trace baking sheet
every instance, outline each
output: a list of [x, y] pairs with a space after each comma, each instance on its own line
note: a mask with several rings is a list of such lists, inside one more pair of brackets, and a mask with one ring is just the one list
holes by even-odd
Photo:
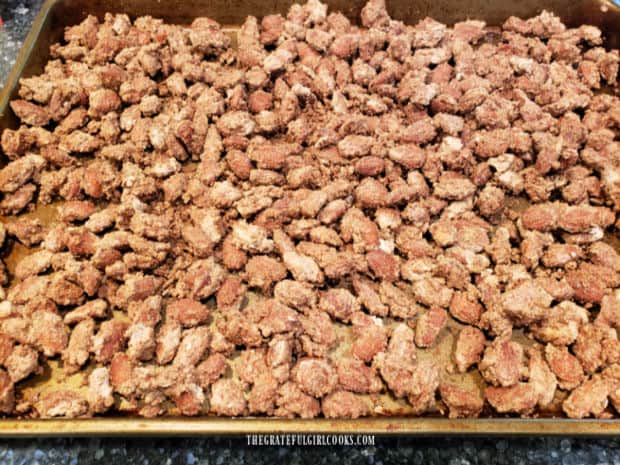
[[[105, 418], [53, 420], [6, 419], [0, 421], [0, 436], [55, 435], [228, 434], [282, 432], [413, 434], [551, 434], [615, 435], [620, 433], [620, 420], [586, 420], [497, 418], [452, 420], [445, 418], [407, 417], [407, 404], [394, 401], [383, 395], [375, 417], [353, 420], [252, 418], [234, 419], [207, 417], [196, 418], [176, 417], [149, 419], [114, 415]], [[16, 128], [18, 124], [7, 103], [16, 96], [19, 78], [39, 74], [48, 58], [49, 45], [60, 40], [65, 26], [77, 24], [88, 14], [94, 14], [102, 18], [105, 12], [126, 13], [133, 17], [149, 14], [164, 19], [167, 23], [188, 24], [197, 16], [208, 16], [219, 21], [233, 37], [247, 15], [261, 16], [277, 12], [285, 13], [294, 1], [280, 0], [265, 2], [238, 0], [193, 0], [181, 2], [163, 2], [151, 0], [107, 0], [96, 2], [85, 0], [47, 0], [37, 17], [4, 87], [0, 92], [0, 131], [7, 127]], [[620, 48], [620, 8], [609, 0], [588, 0], [582, 1], [560, 0], [505, 2], [486, 0], [463, 0], [425, 1], [390, 0], [387, 7], [393, 18], [412, 24], [428, 15], [448, 24], [469, 18], [483, 19], [490, 25], [499, 25], [509, 16], [531, 17], [546, 9], [558, 14], [567, 25], [573, 26], [585, 23], [597, 25], [603, 30], [606, 48]], [[61, 385], [79, 388], [82, 381], [82, 374], [65, 377], [57, 361], [49, 361], [42, 374], [23, 383], [20, 394], [27, 400], [38, 392]], [[433, 357], [449, 361], [457, 324], [452, 320], [435, 347], [421, 353], [421, 357]], [[340, 10], [356, 23], [365, 0], [333, 0], [326, 2], [331, 10]], [[43, 219], [48, 224], [55, 221], [55, 206], [44, 206], [27, 215]], [[7, 260], [9, 270], [29, 251], [25, 247], [15, 246]], [[478, 383], [477, 372], [464, 375], [446, 375], [461, 383]], [[550, 410], [541, 414], [548, 417], [557, 412], [558, 401]]]

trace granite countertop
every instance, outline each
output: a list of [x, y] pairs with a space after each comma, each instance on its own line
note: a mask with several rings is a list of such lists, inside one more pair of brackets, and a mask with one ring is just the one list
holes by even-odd
[[43, 3], [43, 0], [24, 0], [20, 1], [12, 0], [0, 0], [0, 17], [4, 23], [3, 27], [0, 27], [0, 84], [4, 84], [5, 79], [15, 61], [15, 58], [25, 38], [29, 31], [33, 19]]
[[507, 439], [425, 438], [377, 438], [377, 445], [369, 448], [301, 447], [294, 448], [262, 447], [247, 447], [244, 439], [233, 438], [151, 439], [118, 440], [114, 439], [52, 439], [0, 441], [0, 464], [14, 465], [51, 465], [106, 464], [149, 465], [155, 464], [176, 465], [225, 465], [250, 464], [255, 465], [285, 463], [292, 465], [305, 464], [319, 465], [337, 463], [341, 465], [358, 464], [370, 465], [397, 464], [448, 465], [536, 465], [540, 464], [561, 465], [620, 465], [620, 443], [616, 440], [573, 440], [565, 438]]
[[[353, 464], [380, 465], [389, 463], [443, 465], [506, 464], [608, 465], [620, 465], [620, 439], [604, 440], [561, 438], [520, 438], [516, 439], [494, 438], [387, 438], [377, 437], [375, 446], [355, 448], [321, 447], [248, 447], [245, 438], [129, 439], [37, 439], [0, 440], [0, 465], [93, 464], [120, 463], [142, 465], [158, 464], [175, 465], [271, 464], [279, 462], [317, 465], [338, 462], [344, 465]], [[0, 83], [4, 83], [7, 74], [14, 62], [16, 55], [43, 0], [0, 0], [0, 16], [5, 24], [0, 29]]]

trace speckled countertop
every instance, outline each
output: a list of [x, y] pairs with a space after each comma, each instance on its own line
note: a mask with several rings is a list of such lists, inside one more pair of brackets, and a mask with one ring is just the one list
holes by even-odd
[[576, 440], [561, 438], [511, 439], [417, 438], [377, 438], [375, 447], [363, 448], [308, 447], [303, 448], [247, 447], [244, 439], [216, 438], [194, 439], [141, 439], [127, 440], [105, 439], [52, 439], [0, 441], [0, 464], [5, 465], [107, 464], [148, 465], [155, 464], [178, 465], [225, 465], [250, 464], [255, 465], [285, 463], [292, 465], [303, 464], [320, 465], [334, 463], [342, 465], [356, 464], [375, 465], [389, 464], [460, 465], [490, 464], [497, 465], [533, 465], [542, 464], [565, 465], [620, 465], [620, 442], [616, 440]]
[[[527, 465], [545, 464], [564, 465], [620, 465], [620, 439], [606, 440], [559, 438], [482, 439], [458, 438], [377, 438], [375, 446], [358, 448], [312, 447], [280, 448], [276, 447], [248, 447], [245, 438], [137, 439], [40, 439], [0, 440], [0, 465], [105, 464], [149, 465], [153, 464], [184, 465], [272, 464], [277, 463], [322, 465], [337, 462], [343, 465], [353, 464], [380, 465], [389, 463], [443, 465], [468, 465], [483, 464], [510, 465], [514, 464]], [[4, 81], [34, 17], [43, 0], [0, 0], [0, 15], [5, 25], [0, 28], [0, 85]]]
[[43, 3], [43, 0], [0, 0], [0, 17], [4, 23], [3, 27], [0, 27], [0, 85], [3, 85], [6, 77], [12, 66], [23, 41], [28, 33], [33, 19]]

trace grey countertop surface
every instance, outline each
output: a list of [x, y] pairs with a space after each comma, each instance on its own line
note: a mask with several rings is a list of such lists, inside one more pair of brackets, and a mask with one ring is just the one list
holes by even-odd
[[[0, 439], [0, 465], [95, 464], [108, 464], [149, 465], [153, 464], [182, 465], [266, 464], [279, 463], [317, 465], [338, 462], [342, 465], [355, 464], [380, 465], [390, 463], [435, 464], [439, 465], [512, 464], [532, 465], [537, 464], [580, 465], [592, 464], [603, 465], [620, 465], [620, 439], [530, 438], [406, 438], [387, 438], [377, 437], [375, 446], [355, 448], [349, 447], [248, 447], [245, 438], [182, 438], [118, 439], [26, 439], [12, 440]], [[43, 0], [0, 0], [0, 16], [5, 24], [0, 29], [0, 84], [4, 82], [33, 19], [42, 4]]]
[[25, 38], [28, 33], [33, 20], [43, 3], [43, 0], [0, 0], [0, 17], [4, 23], [4, 26], [0, 28], [0, 85], [3, 85], [7, 75], [14, 63], [17, 54]]
[[357, 464], [374, 465], [393, 464], [456, 465], [533, 465], [542, 464], [565, 465], [620, 465], [620, 442], [616, 440], [589, 440], [564, 438], [472, 439], [456, 437], [448, 438], [377, 438], [375, 446], [362, 448], [336, 447], [248, 447], [244, 438], [88, 439], [27, 439], [0, 441], [0, 464], [14, 465], [97, 464], [149, 465], [154, 464], [179, 465], [226, 465], [249, 464], [256, 465], [280, 463], [318, 465], [336, 463], [342, 465]]

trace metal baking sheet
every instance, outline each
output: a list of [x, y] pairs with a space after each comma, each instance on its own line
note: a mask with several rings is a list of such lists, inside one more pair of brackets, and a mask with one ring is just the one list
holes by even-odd
[[[557, 418], [520, 419], [516, 418], [453, 419], [406, 416], [407, 408], [401, 405], [387, 405], [386, 415], [353, 420], [253, 418], [173, 417], [146, 419], [117, 414], [89, 419], [38, 420], [22, 419], [0, 419], [0, 436], [133, 435], [178, 435], [272, 433], [352, 433], [442, 435], [451, 434], [484, 435], [573, 435], [608, 436], [620, 434], [620, 420], [572, 420]], [[207, 16], [219, 21], [233, 37], [247, 15], [262, 16], [273, 13], [285, 13], [294, 0], [276, 0], [268, 3], [255, 0], [192, 0], [180, 2], [163, 2], [156, 0], [47, 0], [36, 18], [4, 87], [0, 92], [0, 130], [18, 127], [18, 122], [8, 107], [9, 100], [16, 97], [19, 79], [41, 73], [49, 55], [49, 46], [61, 39], [65, 27], [79, 23], [90, 13], [102, 18], [106, 12], [125, 13], [133, 18], [144, 15], [158, 17], [172, 24], [189, 24], [196, 16]], [[428, 15], [447, 24], [470, 18], [485, 20], [490, 25], [499, 25], [509, 16], [532, 17], [544, 9], [557, 13], [567, 25], [592, 24], [602, 28], [607, 48], [620, 48], [620, 7], [609, 0], [526, 0], [518, 2], [499, 2], [491, 0], [388, 0], [388, 9], [393, 18], [412, 24]], [[327, 0], [330, 10], [339, 10], [356, 23], [366, 0]], [[436, 350], [429, 351], [426, 356], [449, 357], [453, 330], [449, 328]], [[77, 384], [77, 379], [62, 379], [56, 363], [51, 361], [47, 382]], [[54, 221], [47, 206], [29, 214], [48, 221]], [[24, 391], [37, 390], [41, 381], [38, 377], [25, 383]], [[10, 269], [26, 250], [12, 252], [7, 263]], [[541, 413], [552, 416], [557, 410]], [[476, 382], [475, 377], [461, 381]]]

